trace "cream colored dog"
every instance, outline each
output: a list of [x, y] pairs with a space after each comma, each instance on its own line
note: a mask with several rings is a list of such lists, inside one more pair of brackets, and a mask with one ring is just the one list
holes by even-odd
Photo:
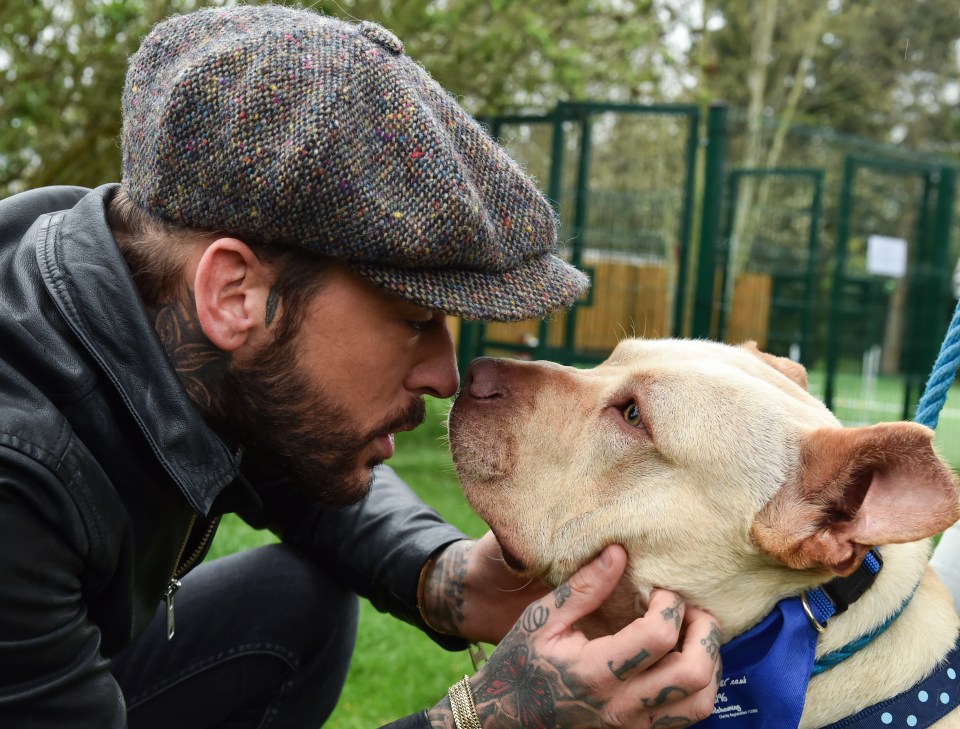
[[[699, 340], [625, 340], [598, 368], [582, 370], [552, 364], [483, 359], [472, 364], [448, 422], [453, 456], [468, 500], [498, 537], [507, 563], [520, 573], [559, 584], [609, 543], [623, 544], [629, 555], [627, 572], [612, 600], [581, 627], [589, 634], [608, 633], [631, 621], [653, 587], [666, 587], [716, 615], [722, 627], [724, 642], [760, 621], [778, 601], [854, 571], [872, 545], [880, 545], [884, 565], [874, 585], [846, 611], [830, 621], [817, 646], [817, 657], [828, 654], [885, 622], [920, 583], [913, 598], [891, 626], [863, 650], [811, 680], [800, 727], [822, 727], [908, 689], [937, 665], [954, 645], [960, 626], [950, 595], [927, 564], [932, 537], [960, 518], [956, 478], [933, 452], [931, 430], [905, 422], [846, 429], [807, 389], [805, 369], [793, 362], [759, 352], [751, 343], [738, 348]], [[960, 710], [955, 710], [935, 726], [960, 728]]]

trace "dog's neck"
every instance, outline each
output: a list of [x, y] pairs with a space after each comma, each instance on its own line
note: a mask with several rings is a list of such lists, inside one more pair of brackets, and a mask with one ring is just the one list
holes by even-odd
[[883, 547], [884, 565], [874, 586], [846, 612], [833, 618], [819, 640], [816, 654], [818, 658], [833, 652], [884, 622], [897, 611], [914, 586], [919, 583], [915, 593], [899, 617], [871, 643], [845, 661], [813, 678], [808, 689], [806, 708], [800, 724], [801, 728], [824, 726], [860, 710], [863, 706], [879, 703], [910, 688], [944, 658], [955, 643], [960, 624], [951, 596], [934, 572], [927, 567], [929, 541]]
[[[832, 618], [820, 637], [816, 654], [818, 658], [838, 650], [882, 625], [901, 610], [924, 575], [929, 552], [929, 539], [914, 543], [899, 545], [888, 545], [882, 549], [884, 564], [873, 587], [867, 590], [847, 611]], [[735, 578], [705, 595], [681, 595], [687, 600], [711, 612], [720, 622], [724, 643], [761, 621], [781, 599], [798, 595], [803, 590], [818, 587], [801, 577], [785, 592], [773, 593], [768, 588], [775, 583], [769, 580], [753, 579], [751, 575], [742, 575], [739, 580]], [[638, 596], [638, 590], [625, 580], [597, 611], [583, 619], [578, 625], [590, 638], [618, 631], [639, 616], [638, 605], [644, 603]], [[898, 621], [894, 621], [888, 629], [895, 630]]]
[[[909, 688], [943, 658], [954, 645], [960, 623], [949, 594], [927, 564], [930, 547], [929, 539], [915, 543], [885, 546], [881, 549], [884, 564], [873, 586], [845, 612], [832, 618], [819, 638], [815, 655], [818, 659], [836, 651], [880, 626], [900, 610], [915, 588], [916, 592], [897, 619], [871, 643], [849, 658], [811, 680], [801, 728], [825, 726], [863, 708], [865, 699], [876, 704]], [[718, 591], [725, 599], [704, 599], [698, 603], [717, 617], [723, 628], [725, 642], [760, 621], [779, 600], [792, 594], [763, 594], [757, 587], [767, 582], [744, 577], [743, 589]], [[602, 607], [582, 620], [578, 625], [590, 638], [615, 632], [637, 617], [637, 589], [623, 582]], [[757, 607], [751, 613], [745, 609], [751, 606]]]

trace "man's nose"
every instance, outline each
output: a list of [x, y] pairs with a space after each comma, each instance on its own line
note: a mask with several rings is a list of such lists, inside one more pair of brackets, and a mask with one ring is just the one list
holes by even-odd
[[444, 318], [436, 327], [430, 330], [424, 338], [423, 345], [425, 349], [423, 356], [408, 374], [406, 386], [408, 390], [420, 395], [428, 395], [439, 398], [448, 398], [455, 394], [459, 386], [459, 376], [452, 336]]

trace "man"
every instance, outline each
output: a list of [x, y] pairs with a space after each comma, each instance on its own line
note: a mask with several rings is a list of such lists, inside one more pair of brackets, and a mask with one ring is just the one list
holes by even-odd
[[[475, 639], [501, 643], [488, 664], [429, 710], [394, 722], [396, 727], [683, 726], [711, 712], [718, 666], [705, 644], [713, 619], [657, 591], [646, 614], [615, 636], [588, 641], [570, 626], [610, 594], [625, 566], [624, 550], [611, 546], [552, 595], [539, 585], [520, 588], [503, 567], [492, 535], [473, 543], [421, 503], [382, 462], [393, 454], [393, 434], [423, 420], [423, 396], [450, 397], [459, 384], [445, 315], [510, 320], [540, 316], [571, 303], [586, 287], [586, 278], [557, 258], [554, 214], [531, 181], [379, 25], [351, 25], [282, 7], [238, 7], [183, 15], [156, 26], [131, 61], [123, 99], [123, 183], [95, 189], [48, 188], [0, 201], [0, 607], [0, 725], [15, 727], [317, 727], [336, 704], [354, 642], [358, 593], [454, 650]], [[283, 543], [201, 564], [221, 514], [232, 510], [279, 534]]]

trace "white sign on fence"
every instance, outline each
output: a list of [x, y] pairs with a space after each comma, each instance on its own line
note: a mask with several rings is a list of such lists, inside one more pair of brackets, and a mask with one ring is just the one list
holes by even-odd
[[900, 278], [906, 274], [908, 245], [906, 240], [899, 238], [877, 235], [869, 235], [867, 242], [867, 271], [872, 274]]

